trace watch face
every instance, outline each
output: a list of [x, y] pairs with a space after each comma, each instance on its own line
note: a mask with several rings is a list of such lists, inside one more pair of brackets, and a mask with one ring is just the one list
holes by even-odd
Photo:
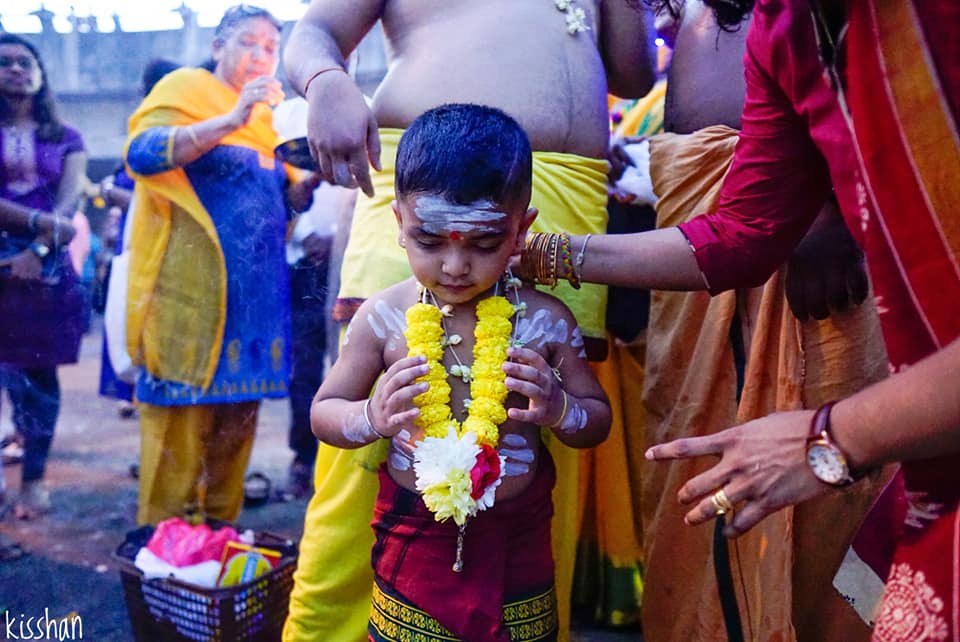
[[815, 476], [823, 482], [833, 485], [841, 485], [849, 480], [849, 472], [845, 459], [838, 449], [824, 441], [815, 441], [808, 445], [807, 452], [807, 462]]

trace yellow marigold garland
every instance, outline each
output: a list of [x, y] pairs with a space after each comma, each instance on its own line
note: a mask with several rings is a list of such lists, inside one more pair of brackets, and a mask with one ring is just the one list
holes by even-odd
[[499, 427], [507, 418], [504, 404], [507, 394], [502, 366], [507, 359], [507, 351], [510, 345], [512, 328], [511, 318], [515, 311], [514, 307], [504, 296], [493, 296], [478, 302], [476, 309], [477, 321], [474, 332], [475, 338], [470, 389], [471, 399], [466, 420], [461, 423], [453, 418], [450, 402], [451, 389], [447, 381], [447, 372], [442, 364], [445, 334], [442, 323], [442, 312], [437, 306], [425, 303], [416, 303], [406, 311], [407, 327], [405, 334], [408, 346], [408, 356], [425, 356], [431, 372], [417, 380], [430, 384], [429, 390], [414, 399], [414, 404], [421, 410], [415, 424], [424, 430], [425, 436], [444, 438], [452, 426], [458, 435], [474, 431], [478, 444], [496, 447], [499, 439]]

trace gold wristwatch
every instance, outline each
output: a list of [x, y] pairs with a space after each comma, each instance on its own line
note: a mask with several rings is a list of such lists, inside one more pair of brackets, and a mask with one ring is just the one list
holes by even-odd
[[811, 423], [811, 433], [806, 446], [806, 455], [807, 463], [814, 475], [821, 481], [834, 487], [844, 487], [853, 483], [855, 479], [852, 475], [846, 456], [832, 438], [830, 419], [830, 412], [835, 402], [830, 402], [820, 407], [816, 412]]

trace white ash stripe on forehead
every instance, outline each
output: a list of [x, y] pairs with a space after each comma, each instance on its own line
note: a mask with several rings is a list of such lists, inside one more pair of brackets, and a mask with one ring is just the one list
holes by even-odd
[[420, 221], [424, 230], [431, 234], [455, 231], [465, 233], [484, 233], [501, 231], [495, 224], [505, 219], [508, 215], [499, 209], [492, 201], [478, 201], [464, 205], [453, 203], [446, 199], [435, 195], [425, 195], [416, 198], [414, 212]]

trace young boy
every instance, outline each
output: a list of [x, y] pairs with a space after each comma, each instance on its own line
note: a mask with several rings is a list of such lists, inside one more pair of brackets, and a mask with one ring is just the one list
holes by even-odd
[[[608, 433], [611, 415], [606, 397], [587, 364], [582, 337], [573, 316], [562, 302], [504, 276], [511, 258], [519, 252], [537, 212], [528, 208], [532, 178], [530, 145], [520, 125], [498, 109], [473, 105], [448, 105], [429, 110], [411, 124], [398, 145], [395, 213], [401, 246], [405, 248], [414, 276], [365, 301], [348, 328], [339, 358], [318, 392], [311, 413], [313, 431], [323, 441], [342, 448], [357, 448], [381, 439], [390, 439], [390, 457], [380, 472], [380, 490], [373, 519], [375, 588], [368, 632], [370, 640], [427, 639], [499, 641], [556, 638], [556, 617], [549, 529], [554, 468], [546, 449], [541, 447], [540, 425], [568, 446], [586, 448], [600, 443]], [[572, 260], [570, 244], [555, 248], [557, 260]]]

